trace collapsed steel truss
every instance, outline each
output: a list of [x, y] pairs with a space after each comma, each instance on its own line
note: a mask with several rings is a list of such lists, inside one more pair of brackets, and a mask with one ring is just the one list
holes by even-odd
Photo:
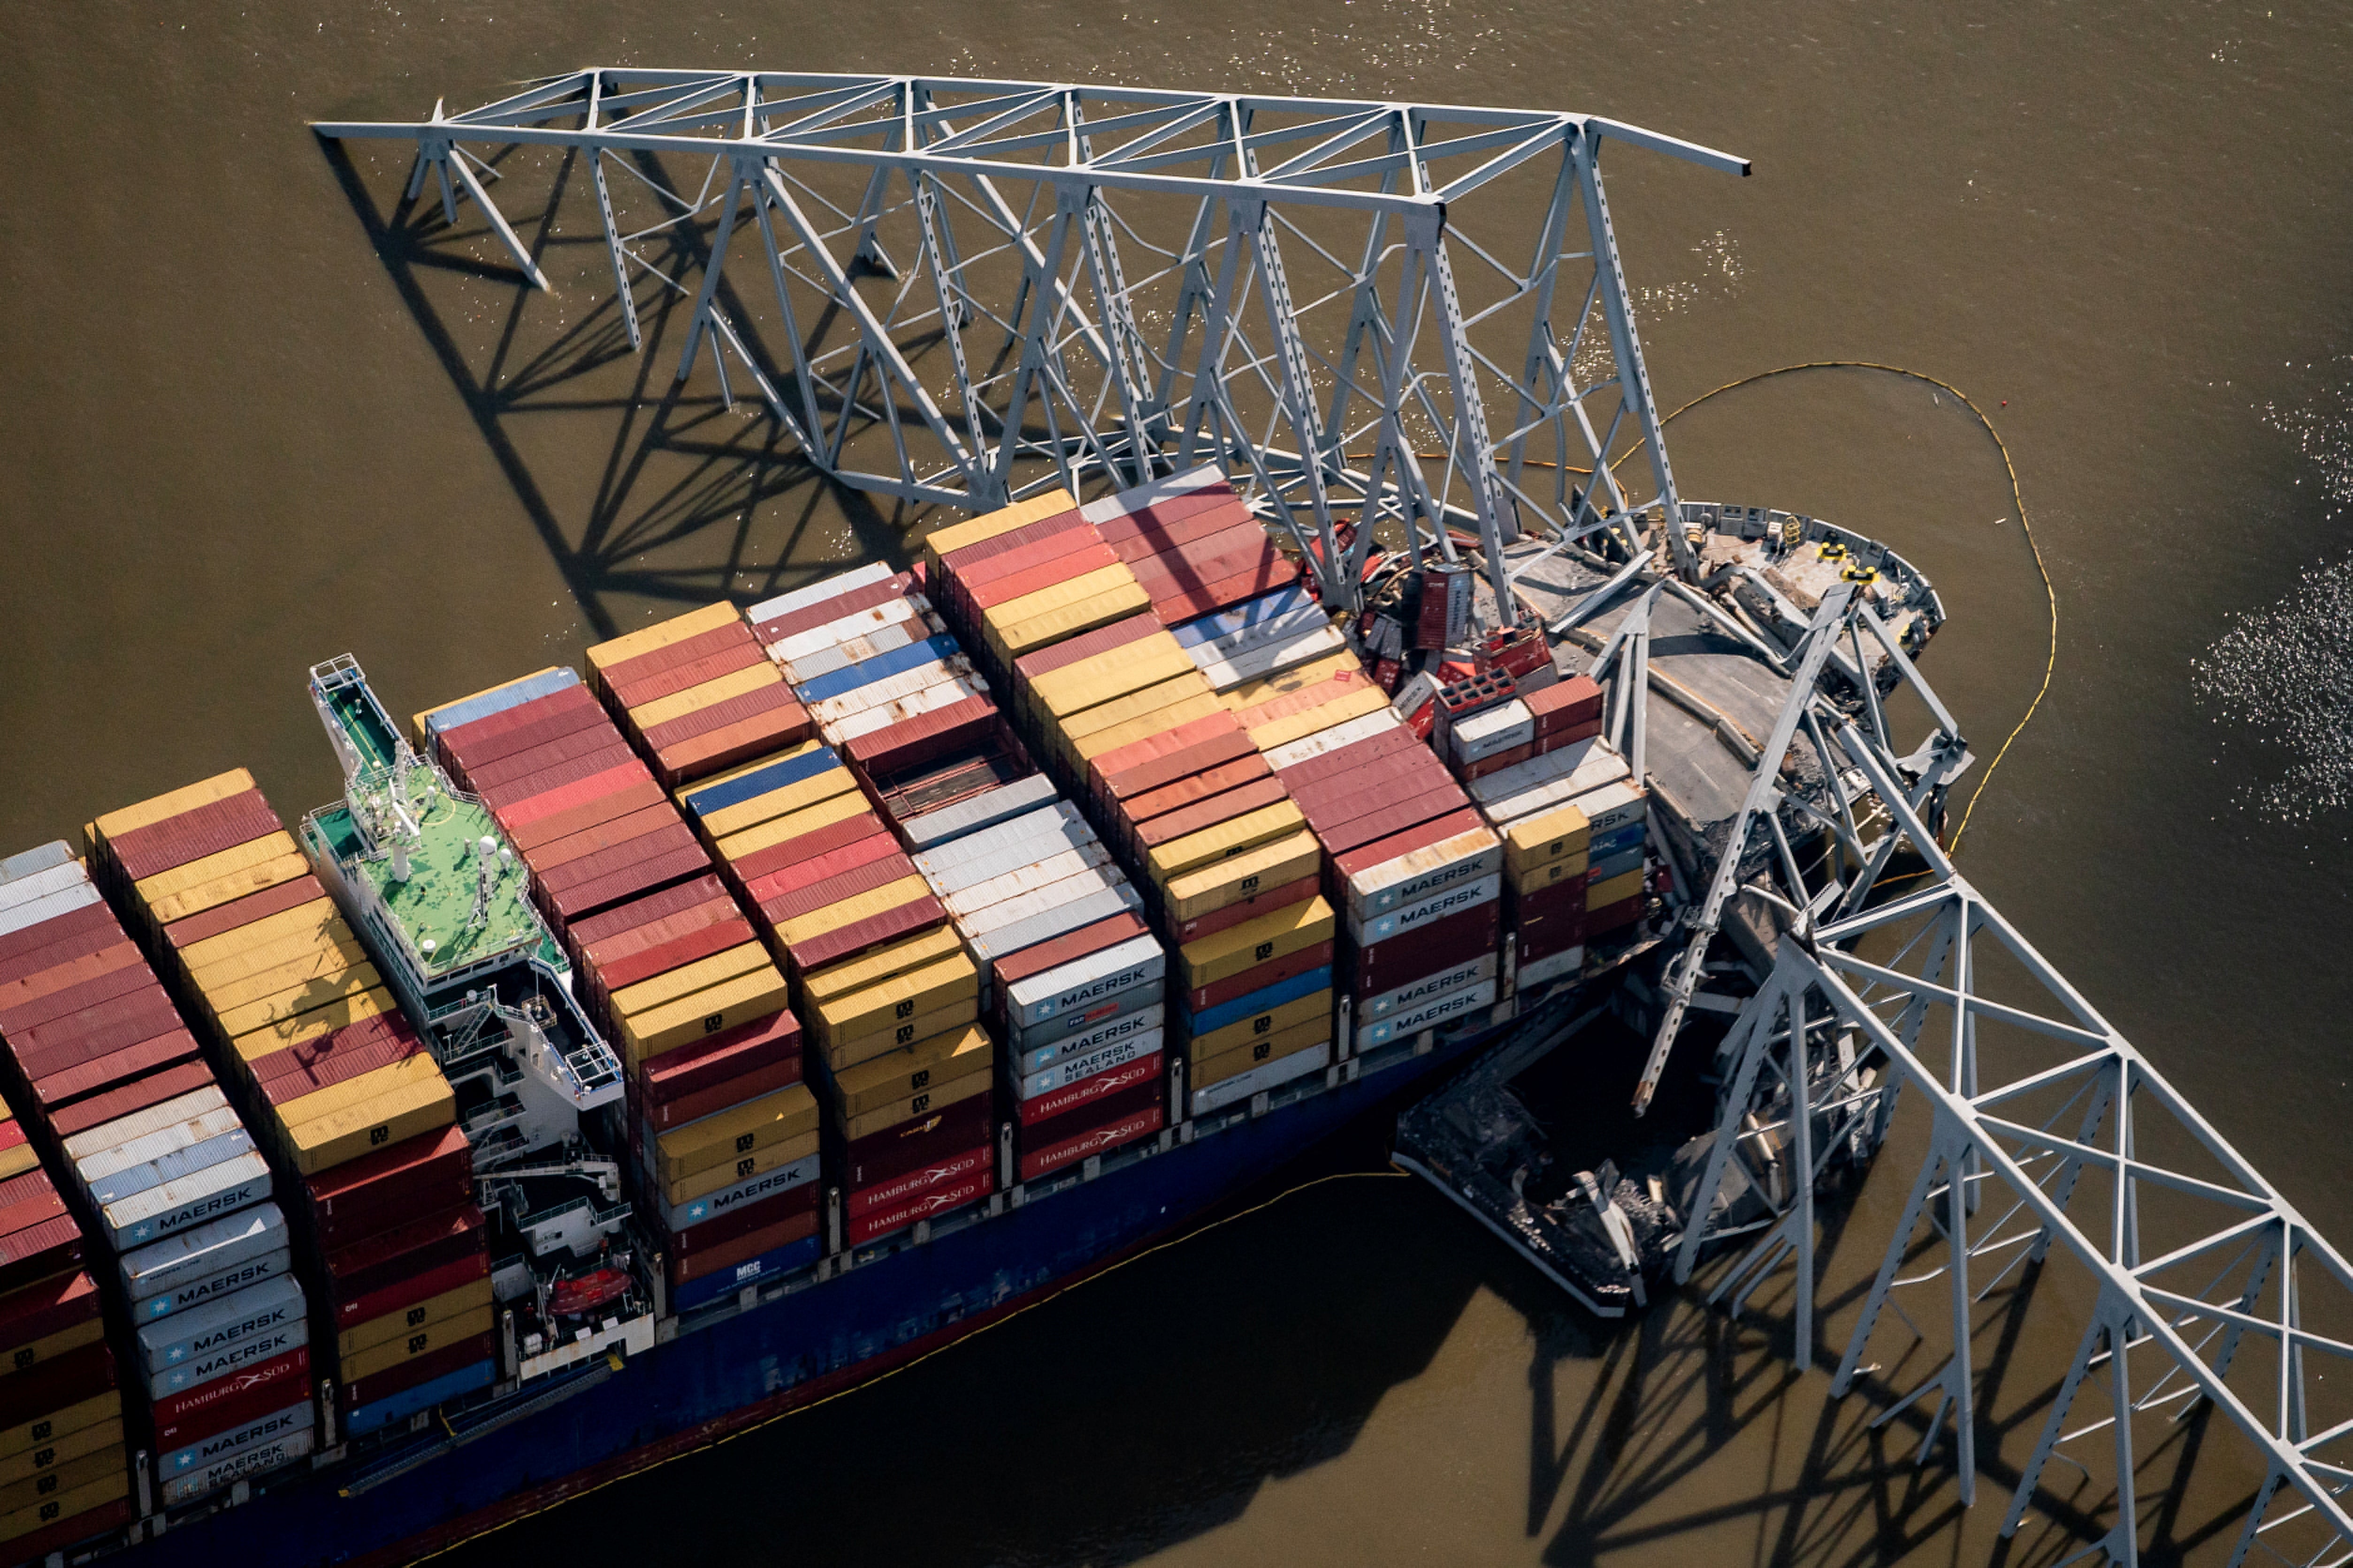
[[[849, 486], [913, 500], [986, 510], [1042, 486], [1100, 478], [1124, 486], [1212, 460], [1306, 552], [1328, 603], [1352, 606], [1377, 525], [1393, 524], [1409, 548], [1457, 557], [1456, 528], [1474, 530], [1500, 601], [1508, 603], [1500, 548], [1526, 528], [1576, 536], [1650, 502], [1677, 503], [1599, 169], [1602, 142], [1614, 139], [1743, 174], [1745, 160], [1600, 118], [1561, 112], [1113, 89], [1005, 80], [607, 68], [571, 72], [474, 110], [413, 123], [320, 123], [322, 136], [414, 141], [411, 201], [434, 179], [449, 222], [467, 199], [533, 284], [550, 282], [484, 184], [507, 149], [534, 145], [586, 153], [619, 305], [635, 349], [640, 288], [695, 293], [678, 375], [692, 373], [707, 330], [723, 396], [733, 361], [809, 463]], [[712, 222], [699, 284], [647, 258], [649, 237]], [[1651, 492], [1625, 494], [1606, 456], [1630, 436], [1647, 452]], [[615, 191], [652, 198], [649, 222], [625, 223]], [[1694, 564], [1680, 531], [1669, 531], [1680, 568]], [[691, 161], [699, 186], [668, 172]]]
[[[2080, 1342], [2003, 1520], [2004, 1536], [2019, 1529], [2055, 1458], [2089, 1478], [2084, 1440], [2105, 1434], [2105, 1526], [2086, 1550], [2132, 1564], [2148, 1527], [2137, 1486], [2202, 1400], [2250, 1445], [2262, 1474], [2230, 1562], [2260, 1546], [2284, 1562], [2353, 1561], [2353, 1269], [1957, 869], [1932, 831], [1945, 785], [1968, 760], [1949, 713], [1881, 631], [1860, 594], [1827, 597], [1795, 658], [1799, 676], [1697, 918], [1686, 960], [1668, 972], [1670, 1013], [1647, 1079], [1654, 1082], [1724, 903], [1745, 895], [1774, 911], [1775, 958], [1719, 1047], [1720, 1117], [1675, 1264], [1686, 1280], [1704, 1248], [1746, 1239], [1710, 1295], [1738, 1310], [1786, 1264], [1798, 1364], [1811, 1364], [1818, 1326], [1818, 1187], [1883, 1144], [1905, 1092], [1925, 1100], [1928, 1122], [1921, 1163], [1838, 1361], [1832, 1394], [1853, 1388], [1874, 1345], [1890, 1347], [1889, 1309], [1942, 1362], [1877, 1415], [1882, 1426], [1933, 1393], [1921, 1458], [1949, 1426], [1961, 1500], [1975, 1496], [1982, 1305], [2029, 1266], [2080, 1270], [2092, 1299]], [[1820, 675], [1834, 648], [1862, 658], [1877, 641], [1928, 710], [1934, 728], [1923, 747], [1898, 761], [1874, 684]], [[1781, 791], [1781, 756], [1801, 728], [1825, 762], [1838, 811], [1829, 816]], [[1832, 872], [1800, 867], [1783, 814], [1836, 840]], [[1875, 904], [1898, 849], [1915, 855], [1924, 868]], [[1856, 826], [1866, 789], [1889, 819], [1872, 842]], [[1747, 841], [1758, 823], [1772, 839], [1758, 872]], [[2100, 1393], [2096, 1416], [2068, 1425], [2087, 1388]], [[1934, 1315], [1905, 1312], [1902, 1299], [1926, 1293]], [[2026, 1304], [2065, 1301], [2040, 1280]]]

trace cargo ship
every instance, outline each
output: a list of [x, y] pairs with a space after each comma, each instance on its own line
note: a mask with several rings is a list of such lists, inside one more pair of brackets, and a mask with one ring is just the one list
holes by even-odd
[[[94, 816], [81, 836], [0, 861], [0, 1308], [12, 1358], [0, 1387], [0, 1560], [401, 1562], [902, 1365], [1195, 1223], [1354, 1120], [1394, 1110], [1465, 1059], [1528, 1061], [1581, 1021], [1656, 994], [1663, 934], [1709, 871], [1731, 748], [1787, 695], [1770, 644], [1838, 584], [1871, 595], [1896, 647], [1916, 654], [1944, 616], [1926, 580], [1883, 546], [1812, 518], [1687, 503], [1672, 523], [1726, 584], [1662, 661], [1698, 660], [1648, 732], [1587, 671], [1625, 637], [1636, 584], [1669, 520], [1623, 516], [1589, 542], [1523, 541], [1503, 605], [1459, 562], [1375, 553], [1360, 615], [1327, 609], [1299, 559], [1212, 467], [1084, 500], [1050, 482], [1012, 506], [934, 529], [908, 570], [871, 563], [749, 606], [719, 602], [416, 715], [404, 732], [348, 655], [313, 667], [308, 692], [346, 779], [343, 798], [290, 822], [238, 771]], [[1638, 1303], [1675, 1194], [1653, 1180], [1651, 1205], [1612, 1176], [1508, 1239], [1598, 1312]], [[1858, 701], [1894, 675], [1855, 648]], [[1536, 1201], [1523, 1163], [1500, 1206]]]

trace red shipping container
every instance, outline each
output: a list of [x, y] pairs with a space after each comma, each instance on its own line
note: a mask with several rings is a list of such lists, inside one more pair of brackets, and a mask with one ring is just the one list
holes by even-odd
[[100, 1298], [96, 1283], [85, 1270], [44, 1279], [0, 1301], [0, 1349], [24, 1346], [99, 1316]]
[[1300, 563], [1276, 552], [1270, 542], [1261, 560], [1243, 570], [1198, 587], [1154, 599], [1153, 612], [1171, 626], [1258, 598], [1294, 583], [1303, 574]]
[[419, 1386], [492, 1358], [495, 1342], [493, 1333], [487, 1332], [427, 1352], [396, 1366], [343, 1385], [342, 1395], [346, 1413], [354, 1412], [366, 1405]]
[[847, 1142], [841, 1169], [844, 1187], [852, 1193], [877, 1185], [934, 1163], [945, 1163], [965, 1151], [988, 1143], [994, 1131], [994, 1090], [951, 1104], [938, 1111]]
[[[768, 1231], [782, 1223], [816, 1215], [822, 1183], [812, 1180], [669, 1234], [673, 1258], [702, 1258], [752, 1234]], [[781, 1243], [770, 1243], [741, 1257], [754, 1256]]]
[[[69, 1135], [60, 1129], [62, 1110], [83, 1099], [164, 1070], [181, 1067], [199, 1057], [197, 1043], [186, 1030], [174, 1028], [132, 1045], [47, 1071], [29, 1080], [35, 1100], [50, 1110], [51, 1126], [60, 1128], [59, 1137]], [[206, 1067], [201, 1081], [211, 1082], [210, 1069]]]
[[1018, 684], [1024, 687], [1044, 675], [1156, 635], [1164, 629], [1150, 616], [1139, 614], [1097, 627], [1044, 648], [1024, 654], [1013, 662]]
[[761, 910], [767, 919], [779, 924], [823, 910], [847, 900], [919, 875], [911, 861], [893, 841], [886, 838], [884, 852], [869, 860], [760, 900]]
[[1141, 509], [1096, 522], [1095, 526], [1106, 540], [1130, 538], [1166, 531], [1178, 522], [1208, 513], [1214, 514], [1231, 509], [1248, 512], [1237, 495], [1228, 485], [1219, 483], [1194, 489], [1186, 490], [1155, 501]]
[[775, 736], [774, 750], [807, 738], [810, 727], [807, 714], [781, 677], [776, 682], [717, 701], [646, 728], [642, 734], [647, 747], [659, 752], [762, 719], [756, 731]]
[[1451, 815], [1463, 806], [1466, 799], [1457, 790], [1430, 790], [1381, 809], [1318, 829], [1318, 837], [1328, 855], [1338, 856], [1410, 829], [1423, 822]]
[[1181, 807], [1271, 775], [1263, 757], [1254, 752], [1209, 767], [1191, 776], [1127, 796], [1122, 806], [1128, 820], [1139, 825]]
[[740, 883], [746, 885], [766, 876], [887, 831], [881, 818], [871, 811], [863, 811], [786, 840], [754, 850], [730, 863]]
[[1089, 760], [1089, 773], [1097, 798], [1106, 804], [1126, 798], [1256, 751], [1231, 711], [1220, 711], [1109, 751]]
[[1290, 799], [1289, 793], [1280, 780], [1270, 775], [1134, 826], [1134, 839], [1146, 850], [1172, 840]]
[[[601, 753], [560, 763], [513, 782], [489, 788], [475, 786], [475, 790], [503, 826], [508, 824], [512, 811], [516, 822], [530, 820], [517, 810], [546, 795], [559, 795], [559, 801], [545, 810], [561, 809], [609, 792], [638, 777], [650, 777], [645, 767], [615, 736], [610, 749]], [[599, 781], [582, 793], [564, 794], [575, 786], [591, 785], [591, 781]]]
[[334, 1327], [337, 1332], [405, 1309], [488, 1277], [490, 1270], [490, 1257], [477, 1237], [474, 1250], [425, 1268], [404, 1279], [394, 1279], [364, 1294], [334, 1303]]
[[1180, 542], [1175, 541], [1130, 563], [1137, 581], [1152, 597], [1196, 587], [1235, 574], [1258, 562], [1273, 548], [1263, 526], [1245, 514], [1210, 531], [1199, 532]]
[[1536, 919], [1549, 920], [1567, 916], [1580, 917], [1585, 913], [1588, 875], [1581, 872], [1538, 889], [1510, 894], [1515, 919], [1524, 921]]
[[444, 1212], [461, 1206], [471, 1194], [471, 1149], [462, 1130], [454, 1126], [415, 1136], [306, 1179], [304, 1184], [320, 1245], [329, 1248], [341, 1247], [396, 1226], [413, 1215]]
[[528, 750], [503, 756], [467, 769], [469, 788], [489, 799], [495, 793], [560, 768], [582, 766], [591, 760], [602, 759], [598, 767], [611, 767], [628, 755], [628, 747], [608, 719], [596, 726], [551, 738]]
[[1150, 932], [1140, 915], [1124, 910], [995, 961], [992, 971], [1000, 988]]
[[643, 1103], [651, 1108], [707, 1092], [750, 1073], [787, 1062], [798, 1068], [803, 1052], [801, 1026], [792, 1012], [782, 1011], [702, 1038], [650, 1059], [640, 1071], [638, 1088]]
[[648, 1104], [644, 1115], [657, 1131], [663, 1131], [802, 1080], [803, 1064], [798, 1051], [787, 1059], [770, 1063], [705, 1089], [684, 1094], [659, 1105]]
[[976, 696], [853, 739], [843, 748], [850, 761], [872, 773], [891, 773], [949, 754], [963, 746], [977, 743], [997, 722], [997, 709], [987, 698]]
[[1016, 1120], [1026, 1128], [1078, 1113], [1098, 1101], [1132, 1093], [1138, 1086], [1158, 1083], [1166, 1070], [1166, 1055], [1157, 1049], [1147, 1056], [1115, 1068], [1020, 1101]]
[[[12, 999], [0, 994], [0, 1033], [11, 1036], [79, 1013], [154, 984], [154, 977], [143, 962], [137, 961], [134, 949], [132, 963], [93, 972], [87, 960], [19, 984], [18, 995]], [[31, 994], [29, 988], [55, 976], [58, 987], [39, 994]]]
[[310, 1394], [310, 1347], [301, 1345], [255, 1365], [235, 1371], [181, 1392], [155, 1398], [151, 1411], [159, 1438], [158, 1451], [164, 1452], [223, 1430], [243, 1419], [250, 1419], [291, 1404]]
[[16, 1427], [118, 1386], [114, 1357], [102, 1341], [77, 1348], [26, 1370], [0, 1378], [0, 1426]]
[[594, 979], [601, 1001], [608, 1002], [612, 993], [757, 939], [752, 927], [734, 913], [731, 904], [721, 920], [711, 921], [667, 941], [622, 954], [609, 962], [592, 960]]
[[103, 901], [86, 905], [47, 921], [0, 936], [0, 962], [15, 975], [39, 972], [58, 957], [67, 957], [124, 939], [126, 932]]
[[1304, 759], [1279, 771], [1282, 777], [1296, 790], [1335, 777], [1343, 777], [1382, 758], [1418, 751], [1427, 753], [1427, 748], [1401, 725]]
[[[755, 902], [765, 904], [821, 885], [889, 858], [905, 866], [891, 871], [891, 878], [915, 873], [913, 862], [907, 860], [895, 837], [878, 825], [874, 831], [844, 846], [804, 858], [747, 883], [746, 891]], [[824, 908], [824, 901], [808, 907]]]
[[1501, 900], [1493, 900], [1440, 918], [1427, 927], [1357, 949], [1344, 967], [1355, 994], [1365, 995], [1395, 989], [1422, 976], [1500, 949]]
[[403, 1024], [396, 1028], [373, 1027], [379, 1020], [369, 1019], [318, 1040], [275, 1052], [252, 1064], [250, 1069], [264, 1098], [277, 1107], [372, 1071], [391, 1067], [426, 1051], [426, 1045]]
[[1027, 551], [1000, 559], [1019, 562], [1018, 568], [965, 585], [965, 595], [976, 616], [1003, 604], [1086, 574], [1118, 565], [1118, 558], [1098, 540], [1081, 536], [1054, 538], [1033, 545]]
[[779, 705], [693, 737], [666, 744], [655, 753], [658, 767], [675, 788], [807, 739], [813, 728], [805, 710], [796, 703], [789, 710]]
[[365, 1320], [366, 1313], [346, 1318], [340, 1308], [438, 1268], [473, 1258], [486, 1258], [483, 1215], [470, 1203], [409, 1222], [328, 1252], [324, 1259], [328, 1297], [338, 1305], [338, 1328]]
[[1481, 778], [1529, 760], [1539, 752], [1539, 743], [1531, 742], [1461, 766], [1461, 776], [1467, 781]]
[[813, 1210], [786, 1219], [691, 1256], [672, 1257], [670, 1266], [672, 1289], [817, 1234], [820, 1216]]
[[1535, 735], [1542, 737], [1589, 722], [1598, 724], [1602, 715], [1602, 692], [1598, 684], [1585, 675], [1575, 675], [1535, 691], [1524, 693], [1521, 698], [1533, 714]]
[[726, 889], [716, 874], [708, 874], [691, 881], [649, 894], [645, 898], [575, 922], [570, 931], [577, 952], [583, 952], [612, 937], [641, 928], [666, 918], [714, 903], [730, 902]]
[[660, 804], [668, 798], [652, 778], [638, 778], [600, 797], [506, 827], [506, 837], [526, 861], [542, 844], [559, 844], [574, 835]]
[[1022, 1156], [1082, 1137], [1094, 1129], [1118, 1122], [1148, 1107], [1163, 1104], [1166, 1097], [1166, 1088], [1156, 1074], [1152, 1081], [1141, 1081], [1054, 1117], [1029, 1121], [1016, 1127], [1016, 1153]]
[[851, 1246], [862, 1245], [922, 1221], [937, 1218], [987, 1196], [995, 1187], [995, 1170], [984, 1168], [980, 1172], [928, 1190], [895, 1205], [870, 1212], [847, 1223], [847, 1238]]
[[[657, 865], [678, 867], [662, 879], [665, 882], [691, 869], [709, 867], [709, 858], [688, 829], [673, 814], [669, 821], [653, 831], [542, 871], [534, 868], [536, 884], [556, 898], [567, 915], [579, 912], [573, 896], [575, 890], [604, 883], [622, 873]], [[601, 905], [615, 902], [627, 894], [617, 892], [603, 899]]]
[[881, 944], [946, 923], [946, 912], [934, 898], [925, 892], [893, 909], [790, 945], [787, 953], [797, 972], [807, 973], [860, 954]]
[[456, 730], [442, 732], [438, 741], [440, 754], [454, 764], [452, 773], [472, 773], [506, 759], [532, 753], [537, 748], [576, 734], [601, 732], [610, 728], [610, 721], [596, 701], [583, 688], [569, 688], [544, 701], [505, 710]]
[[741, 623], [733, 627], [720, 627], [592, 675], [606, 693], [624, 710], [635, 710], [733, 673], [767, 663], [767, 655]]
[[1639, 894], [1597, 910], [1588, 910], [1586, 916], [1586, 932], [1588, 937], [1610, 932], [1633, 923], [1641, 918], [1646, 900], [1644, 895]]
[[994, 1142], [981, 1142], [931, 1159], [889, 1179], [850, 1191], [845, 1198], [846, 1217], [856, 1220], [881, 1209], [891, 1209], [926, 1191], [964, 1181], [993, 1165], [995, 1160]]
[[[120, 1082], [111, 1080], [96, 1094], [54, 1079], [34, 1083], [35, 1097], [47, 1110], [48, 1125], [59, 1141], [214, 1083], [211, 1068], [197, 1058], [195, 1041], [183, 1031], [175, 1037], [185, 1044], [185, 1057], [162, 1069]], [[54, 1096], [49, 1092], [51, 1085], [58, 1090]]]
[[1227, 534], [1242, 526], [1263, 530], [1244, 506], [1236, 500], [1220, 505], [1199, 508], [1163, 527], [1146, 527], [1144, 531], [1107, 541], [1122, 560], [1134, 564], [1162, 559], [1189, 544]]
[[753, 625], [754, 635], [769, 647], [804, 632], [907, 596], [913, 586], [913, 580], [903, 573], [881, 582], [865, 584], [836, 596]]
[[1331, 894], [1336, 908], [1344, 907], [1348, 879], [1370, 868], [1482, 826], [1482, 818], [1467, 804], [1461, 809], [1416, 825], [1386, 838], [1364, 843], [1340, 855], [1330, 862], [1332, 872]]
[[259, 790], [249, 790], [106, 840], [106, 849], [126, 880], [135, 882], [282, 830], [282, 824]]
[[494, 809], [498, 822], [511, 836], [521, 832], [534, 823], [605, 799], [634, 785], [653, 785], [652, 775], [641, 761], [633, 758], [601, 773], [551, 787], [539, 794], [523, 795]]
[[80, 951], [62, 953], [53, 949], [39, 950], [47, 961], [0, 977], [0, 1019], [11, 1016], [27, 1005], [90, 980], [130, 967], [145, 967], [140, 948], [125, 934], [117, 930], [98, 944], [74, 943]]
[[945, 576], [943, 582], [930, 585], [935, 594], [947, 590], [951, 584], [965, 586], [1005, 574], [1006, 568], [992, 568], [994, 563], [1040, 541], [1073, 532], [1092, 541], [1094, 531], [1076, 509], [1057, 513], [997, 535], [966, 544], [940, 557]]
[[1311, 876], [1259, 893], [1250, 898], [1177, 923], [1174, 933], [1179, 946], [1317, 896], [1319, 878]]
[[238, 929], [256, 921], [299, 907], [327, 896], [322, 885], [309, 873], [185, 918], [163, 928], [164, 938], [176, 952], [195, 942]]
[[1602, 732], [1602, 722], [1599, 718], [1567, 727], [1550, 733], [1539, 735], [1533, 744], [1532, 755], [1540, 755], [1595, 738]]
[[178, 1030], [180, 1017], [157, 986], [100, 1005], [81, 1014], [29, 1030], [14, 1041], [18, 1061], [27, 1078], [37, 1079]]
[[615, 847], [678, 822], [677, 809], [666, 800], [659, 800], [627, 813], [589, 826], [568, 836], [523, 847], [519, 846], [535, 874], [544, 877], [555, 868], [592, 854]]
[[1077, 1134], [1059, 1143], [1039, 1146], [1021, 1155], [1018, 1168], [1019, 1179], [1027, 1183], [1093, 1155], [1103, 1153], [1134, 1140], [1159, 1131], [1166, 1123], [1166, 1106], [1155, 1104], [1124, 1116], [1119, 1121]]

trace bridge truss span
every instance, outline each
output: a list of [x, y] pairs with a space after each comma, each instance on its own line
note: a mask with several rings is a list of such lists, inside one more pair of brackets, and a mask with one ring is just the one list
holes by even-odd
[[[1374, 534], [1451, 559], [1475, 542], [1505, 603], [1502, 547], [1524, 531], [1579, 536], [1676, 495], [1599, 169], [1611, 140], [1745, 174], [1742, 159], [1599, 117], [1556, 111], [1186, 92], [1006, 80], [607, 68], [569, 72], [480, 108], [415, 122], [322, 122], [322, 136], [414, 142], [409, 201], [434, 186], [449, 222], [468, 201], [533, 284], [552, 284], [491, 187], [522, 169], [584, 161], [631, 348], [642, 348], [641, 297], [664, 289], [694, 301], [677, 374], [691, 375], [706, 347], [724, 397], [742, 381], [814, 467], [852, 487], [908, 500], [984, 510], [1050, 484], [1132, 484], [1212, 460], [1306, 553], [1328, 603], [1352, 606]], [[1633, 444], [1646, 452], [1646, 490], [1630, 496], [1605, 458]], [[679, 230], [704, 236], [681, 265]]]

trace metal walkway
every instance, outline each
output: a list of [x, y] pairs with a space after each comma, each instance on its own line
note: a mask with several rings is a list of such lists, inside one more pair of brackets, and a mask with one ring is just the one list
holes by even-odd
[[[1768, 593], [1751, 617], [1698, 559], [1714, 511], [1682, 504], [1661, 437], [1598, 163], [1609, 140], [1744, 174], [1743, 160], [1607, 120], [1565, 112], [1255, 97], [1008, 81], [609, 68], [572, 71], [479, 109], [408, 123], [322, 123], [321, 135], [414, 143], [408, 202], [435, 182], [446, 215], [470, 200], [529, 281], [546, 287], [534, 252], [491, 197], [536, 170], [559, 192], [583, 156], [631, 347], [648, 300], [693, 299], [679, 377], [694, 374], [707, 331], [722, 396], [741, 378], [811, 464], [851, 488], [976, 510], [1054, 484], [1096, 490], [1213, 461], [1306, 553], [1328, 604], [1354, 607], [1373, 537], [1451, 559], [1476, 548], [1499, 600], [1509, 601], [1507, 548], [1530, 534], [1548, 552], [1611, 531], [1611, 595], [1644, 590], [1591, 662], [1616, 687], [1659, 693], [1648, 650], [1663, 590], [1791, 679], [1789, 700], [1754, 756], [1703, 896], [1687, 908], [1645, 1083], [1657, 1082], [1723, 927], [1770, 949], [1719, 1053], [1720, 1121], [1677, 1270], [1745, 1246], [1714, 1287], [1737, 1309], [1786, 1268], [1799, 1364], [1816, 1352], [1820, 1184], [1881, 1149], [1907, 1095], [1926, 1113], [1918, 1167], [1836, 1365], [1835, 1393], [1879, 1385], [1864, 1358], [1908, 1330], [1942, 1359], [1925, 1380], [1887, 1391], [1883, 1424], [1935, 1395], [1923, 1458], [1947, 1428], [1962, 1498], [1974, 1499], [1983, 1351], [2002, 1312], [2079, 1346], [2004, 1520], [2010, 1532], [2036, 1507], [2073, 1540], [2041, 1560], [2137, 1562], [2162, 1488], [2184, 1487], [2189, 1417], [2218, 1413], [2260, 1479], [2230, 1561], [2353, 1562], [2353, 1269], [1952, 867], [1935, 835], [1946, 788], [1970, 761], [1957, 725], [1862, 592], [1833, 586], [1802, 614]], [[1909, 685], [1930, 717], [1925, 742], [1899, 748], [1873, 671]], [[1640, 760], [1649, 702], [1612, 695], [1612, 732]], [[1647, 455], [1647, 490], [1625, 494], [1601, 455], [1629, 445]], [[1830, 779], [1828, 801], [1784, 786], [1799, 753]], [[1844, 1244], [1885, 1215], [1860, 1203], [1841, 1219]], [[2044, 1487], [2054, 1458], [2094, 1486]], [[1899, 848], [1924, 870], [1882, 886]], [[1793, 835], [1833, 849], [1801, 858]]]

